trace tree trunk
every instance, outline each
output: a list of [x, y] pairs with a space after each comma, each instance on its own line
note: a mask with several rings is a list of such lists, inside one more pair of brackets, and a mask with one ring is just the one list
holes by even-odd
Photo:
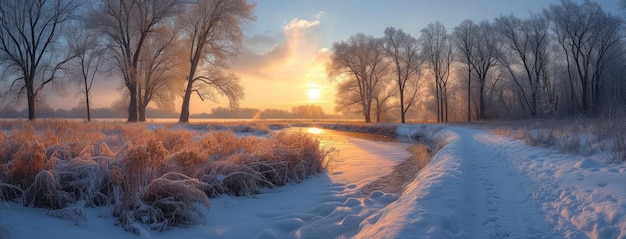
[[190, 99], [192, 90], [192, 86], [191, 82], [188, 82], [186, 91], [185, 92], [185, 96], [184, 94], [182, 105], [181, 112], [179, 120], [179, 123], [188, 123], [189, 121], [189, 117], [190, 111], [189, 113]]
[[87, 121], [91, 121], [90, 106], [88, 91], [86, 91], [86, 103], [87, 117]]
[[364, 112], [363, 110], [364, 115], [365, 123], [371, 123], [371, 103], [369, 103], [369, 105], [364, 107]]
[[405, 113], [404, 98], [404, 89], [405, 88], [401, 89], [399, 93], [400, 95], [400, 102], [401, 118], [401, 122], [403, 125], [406, 121], [405, 120], [406, 111]]
[[479, 105], [479, 119], [481, 120], [485, 120], [486, 116], [485, 115], [485, 105], [484, 96], [485, 80], [483, 79], [480, 80]]
[[444, 88], [440, 90], [443, 94], [441, 95], [444, 107], [445, 107], [443, 113], [444, 111], [445, 116], [444, 118], [444, 122], [448, 123], [448, 90], [444, 85]]
[[436, 109], [437, 117], [437, 122], [441, 122], [442, 121], [441, 112], [441, 101], [439, 89], [439, 82], [440, 81], [436, 80], [436, 87], [435, 85], [436, 91], [436, 105], [437, 111]]
[[27, 94], [28, 112], [28, 118], [30, 121], [34, 121], [36, 117], [35, 116], [35, 106], [36, 108], [35, 101], [35, 96], [32, 85], [31, 87], [27, 87]]
[[141, 122], [145, 122], [146, 120], [146, 115], [145, 113], [147, 105], [147, 99], [145, 99], [145, 97], [142, 93], [142, 89], [139, 89], [137, 93], [138, 95], [138, 121]]
[[[471, 122], [471, 68], [470, 64], [467, 65], [468, 69], [468, 82], [467, 101], [467, 118], [468, 122]], [[469, 63], [469, 58], [468, 61]]]
[[368, 112], [364, 112], [364, 115], [365, 123], [371, 123], [371, 118], [369, 110]]
[[381, 122], [381, 118], [382, 110], [381, 111], [382, 104], [378, 101], [380, 100], [375, 101], [377, 102], [376, 113], [376, 123], [380, 123]]
[[145, 122], [146, 120], [146, 106], [142, 105], [138, 108], [138, 112], [139, 122]]
[[587, 83], [584, 79], [582, 82], [581, 80], [582, 94], [582, 106], [583, 114], [587, 114], [589, 113], [588, 96], [588, 88]]
[[130, 100], [128, 110], [128, 122], [136, 122], [138, 121], [137, 114], [137, 107], [138, 109], [137, 100], [137, 96], [136, 85], [130, 84], [128, 84], [127, 87], [129, 91], [130, 95]]

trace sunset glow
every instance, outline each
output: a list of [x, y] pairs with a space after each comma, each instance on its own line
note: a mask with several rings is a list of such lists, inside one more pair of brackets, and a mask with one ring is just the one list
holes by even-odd
[[312, 101], [315, 101], [319, 99], [321, 95], [321, 90], [317, 88], [308, 88], [306, 92], [308, 99]]
[[311, 82], [306, 85], [306, 94], [309, 101], [313, 103], [315, 102], [319, 102], [320, 98], [321, 100], [322, 92], [322, 86], [316, 83]]

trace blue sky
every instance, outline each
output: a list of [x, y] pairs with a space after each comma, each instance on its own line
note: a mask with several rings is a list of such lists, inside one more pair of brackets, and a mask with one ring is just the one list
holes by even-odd
[[[428, 24], [439, 20], [450, 30], [467, 18], [476, 21], [491, 20], [499, 16], [513, 14], [519, 17], [527, 17], [529, 12], [538, 13], [552, 4], [559, 4], [560, 0], [520, 0], [516, 1], [502, 0], [380, 0], [256, 0], [257, 6], [255, 10], [257, 17], [257, 21], [246, 26], [247, 35], [262, 34], [276, 35], [280, 33], [284, 25], [294, 19], [315, 20], [318, 13], [322, 12], [319, 29], [324, 36], [324, 45], [329, 46], [334, 41], [342, 40], [358, 32], [380, 36], [386, 27], [393, 26], [415, 35], [419, 35], [419, 31]], [[603, 8], [617, 14], [618, 0], [604, 0], [599, 2]]]

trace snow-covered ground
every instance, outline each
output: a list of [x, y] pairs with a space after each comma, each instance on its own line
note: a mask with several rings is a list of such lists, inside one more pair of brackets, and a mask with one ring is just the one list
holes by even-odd
[[[369, 195], [362, 195], [361, 188], [379, 177], [391, 173], [392, 167], [410, 156], [406, 149], [409, 144], [373, 141], [336, 134], [324, 136], [324, 143], [339, 149], [329, 172], [309, 178], [305, 182], [272, 189], [252, 197], [236, 197], [222, 196], [211, 200], [204, 223], [188, 228], [177, 228], [164, 232], [158, 232], [147, 229], [139, 236], [129, 234], [114, 224], [115, 220], [107, 208], [86, 209], [86, 220], [74, 222], [47, 216], [47, 210], [27, 208], [11, 203], [4, 204], [0, 214], [0, 223], [12, 238], [351, 238], [626, 238], [626, 164], [605, 164], [603, 160], [588, 156], [565, 154], [555, 150], [526, 146], [523, 142], [491, 134], [485, 131], [450, 125], [432, 136], [441, 147], [428, 166], [423, 168], [400, 196], [377, 191]], [[431, 130], [430, 126], [399, 126], [397, 134], [403, 136]]]

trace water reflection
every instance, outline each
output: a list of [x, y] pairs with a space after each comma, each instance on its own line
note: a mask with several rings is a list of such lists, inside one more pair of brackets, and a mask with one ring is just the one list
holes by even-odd
[[324, 134], [324, 129], [313, 127], [309, 128], [306, 128], [306, 132], [310, 134], [321, 135], [319, 134]]
[[413, 142], [409, 139], [374, 134], [344, 131], [312, 127], [290, 128], [289, 131], [305, 132], [319, 137], [321, 145], [335, 148], [339, 153], [330, 168], [327, 169], [333, 182], [357, 185], [355, 190], [362, 190], [367, 195], [375, 190], [396, 194], [401, 194], [405, 185], [414, 179], [418, 171], [428, 163], [430, 156], [427, 145]]

